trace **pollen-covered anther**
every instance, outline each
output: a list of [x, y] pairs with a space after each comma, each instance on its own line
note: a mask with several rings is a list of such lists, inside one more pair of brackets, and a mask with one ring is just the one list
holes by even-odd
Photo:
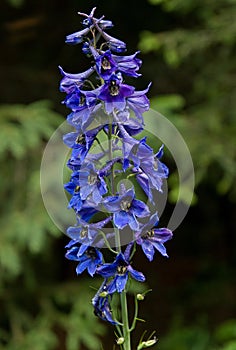
[[88, 184], [93, 185], [97, 182], [97, 175], [95, 174], [90, 174], [88, 177]]
[[120, 206], [121, 210], [128, 211], [130, 209], [131, 205], [132, 204], [128, 201], [121, 201]]
[[117, 96], [119, 93], [119, 86], [117, 85], [115, 80], [111, 80], [110, 84], [109, 85], [109, 91], [111, 96]]
[[154, 230], [149, 230], [151, 231], [148, 231], [141, 236], [143, 237], [141, 238], [146, 239], [154, 237], [155, 233]]
[[80, 233], [80, 237], [83, 238], [87, 237], [88, 234], [88, 230], [85, 228], [83, 228]]
[[111, 69], [111, 65], [109, 60], [105, 57], [103, 57], [102, 62], [101, 64], [103, 69], [106, 70], [107, 70]]
[[76, 139], [75, 143], [78, 144], [86, 144], [86, 142], [85, 135], [83, 134], [81, 135], [79, 135]]
[[80, 191], [80, 186], [78, 185], [76, 186], [74, 191], [77, 193]]
[[85, 105], [85, 103], [86, 99], [84, 95], [81, 95], [79, 99], [79, 107], [81, 107]]
[[125, 274], [127, 270], [127, 266], [121, 265], [117, 267], [117, 271], [118, 275], [124, 275]]

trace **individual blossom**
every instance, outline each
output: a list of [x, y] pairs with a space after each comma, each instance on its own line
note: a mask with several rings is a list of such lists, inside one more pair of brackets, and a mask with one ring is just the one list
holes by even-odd
[[75, 150], [73, 156], [79, 157], [80, 161], [82, 162], [90, 149], [98, 133], [102, 128], [102, 126], [97, 127], [97, 128], [89, 130], [88, 131], [84, 133], [81, 129], [74, 132], [71, 132], [63, 136], [63, 140], [66, 145], [74, 150]]
[[151, 83], [150, 83], [147, 88], [141, 91], [134, 91], [134, 93], [130, 96], [127, 99], [127, 106], [132, 110], [133, 110], [138, 119], [142, 122], [143, 122], [143, 118], [142, 114], [146, 111], [148, 111], [150, 107], [150, 103], [148, 97], [147, 99], [146, 93], [148, 92], [151, 85]]
[[136, 173], [136, 178], [138, 182], [152, 203], [153, 199], [152, 190], [156, 190], [162, 192], [163, 179], [167, 178], [169, 171], [165, 164], [160, 161], [160, 159], [163, 153], [163, 144], [157, 153], [158, 154], [154, 154], [152, 148], [146, 144], [146, 138], [143, 138], [136, 149], [132, 153], [133, 149], [129, 154], [129, 158], [133, 160], [134, 166], [132, 169], [133, 172]]
[[138, 77], [142, 74], [138, 74], [137, 71], [141, 65], [141, 60], [135, 57], [140, 52], [136, 52], [135, 54], [127, 56], [119, 56], [112, 54], [110, 50], [100, 53], [91, 45], [90, 49], [95, 59], [96, 67], [98, 73], [104, 80], [108, 80], [113, 73], [119, 72], [126, 75], [134, 77]]
[[109, 217], [105, 219], [95, 223], [89, 223], [86, 221], [78, 217], [77, 220], [77, 224], [74, 226], [69, 227], [67, 230], [67, 234], [72, 240], [77, 242], [78, 243], [89, 246], [93, 246], [95, 241], [98, 237], [99, 236], [102, 229], [111, 219], [111, 217]]
[[129, 225], [132, 230], [137, 230], [139, 226], [138, 220], [137, 222], [137, 217], [142, 218], [147, 217], [150, 213], [149, 209], [147, 205], [141, 201], [136, 199], [135, 196], [134, 188], [126, 189], [123, 183], [120, 186], [120, 191], [118, 195], [114, 196], [109, 196], [104, 199], [103, 204], [106, 209], [113, 214], [113, 219], [114, 223], [117, 228], [122, 229], [126, 226]]
[[85, 245], [84, 244], [78, 245], [78, 243], [75, 239], [69, 242], [69, 244], [65, 247], [69, 249], [68, 250], [65, 256], [67, 259], [77, 261], [78, 263], [77, 267], [76, 268], [76, 273], [80, 275], [83, 271], [87, 269], [88, 272], [92, 277], [95, 273], [98, 265], [102, 264], [103, 260], [103, 257], [101, 251], [91, 246]]
[[81, 210], [83, 203], [82, 199], [81, 198], [80, 192], [79, 173], [80, 172], [76, 171], [71, 175], [70, 181], [64, 185], [65, 190], [72, 195], [68, 205], [69, 210], [71, 208], [72, 208], [76, 211], [77, 211]]
[[129, 275], [130, 274], [132, 278], [140, 282], [144, 282], [145, 281], [145, 277], [142, 272], [139, 272], [133, 269], [133, 268], [130, 264], [125, 257], [123, 253], [119, 253], [113, 263], [106, 263], [102, 265], [97, 268], [97, 273], [101, 275], [102, 277], [106, 278], [113, 277], [113, 279], [109, 284], [109, 285], [108, 289], [109, 293], [114, 293], [116, 291], [120, 294], [125, 288]]
[[150, 217], [149, 222], [143, 225], [135, 234], [137, 244], [141, 246], [144, 253], [150, 262], [151, 261], [152, 261], [154, 256], [155, 250], [159, 251], [163, 256], [168, 257], [164, 243], [172, 238], [173, 234], [172, 233], [169, 229], [165, 228], [157, 228], [159, 221], [157, 214], [155, 213]]
[[73, 93], [76, 89], [81, 87], [84, 83], [87, 78], [95, 71], [95, 67], [91, 67], [87, 70], [84, 72], [75, 74], [71, 73], [67, 73], [63, 70], [61, 66], [59, 66], [60, 71], [63, 77], [60, 83], [60, 91], [69, 94]]
[[88, 199], [86, 198], [90, 195], [91, 195], [91, 199], [95, 202], [94, 203], [98, 204], [102, 201], [102, 197], [106, 192], [107, 194], [107, 188], [106, 183], [103, 177], [101, 176], [100, 176], [99, 172], [95, 167], [93, 163], [83, 162], [83, 166], [82, 167], [79, 171], [79, 179], [81, 188], [80, 193], [82, 200]]
[[95, 315], [102, 319], [104, 321], [106, 321], [114, 325], [118, 324], [117, 323], [112, 317], [112, 313], [109, 301], [110, 299], [111, 301], [111, 297], [107, 290], [107, 279], [104, 279], [104, 280], [99, 289], [95, 295], [92, 300], [92, 304], [94, 308], [94, 311]]
[[104, 101], [105, 107], [106, 112], [109, 114], [115, 109], [120, 110], [124, 110], [126, 106], [126, 99], [127, 97], [132, 95], [135, 89], [134, 87], [126, 84], [123, 84], [122, 81], [121, 75], [114, 74], [109, 78], [110, 79], [96, 91], [97, 94], [97, 98], [103, 101]]

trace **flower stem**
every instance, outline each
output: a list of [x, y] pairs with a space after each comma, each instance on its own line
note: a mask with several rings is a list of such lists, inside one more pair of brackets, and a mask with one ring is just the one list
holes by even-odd
[[123, 349], [126, 350], [131, 350], [131, 340], [129, 326], [128, 314], [127, 299], [126, 293], [127, 292], [123, 291], [120, 296], [121, 304], [121, 311], [123, 327], [123, 336], [125, 340], [123, 345]]
[[[122, 346], [124, 350], [131, 350], [131, 341], [128, 314], [127, 297], [125, 289], [124, 291], [120, 293], [121, 316], [121, 321], [123, 325], [122, 327], [124, 342]], [[110, 121], [109, 126], [108, 138], [109, 156], [109, 160], [113, 160], [112, 147], [112, 121]], [[118, 253], [121, 252], [121, 248], [120, 235], [119, 229], [114, 228], [115, 232], [116, 249]], [[111, 188], [113, 196], [115, 194], [114, 181], [114, 170], [112, 166], [111, 179]]]

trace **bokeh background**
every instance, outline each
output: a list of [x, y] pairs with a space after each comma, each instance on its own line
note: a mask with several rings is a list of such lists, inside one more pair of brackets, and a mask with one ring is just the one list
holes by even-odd
[[[60, 76], [57, 66], [61, 65], [67, 72], [79, 72], [88, 67], [88, 60], [82, 55], [79, 46], [69, 46], [64, 43], [65, 36], [81, 28], [77, 11], [89, 12], [92, 7], [97, 6], [97, 16], [104, 15], [116, 24], [110, 34], [127, 42], [128, 54], [141, 49], [140, 57], [143, 61], [142, 77], [136, 81], [137, 89], [143, 89], [152, 80], [150, 95], [152, 107], [162, 113], [178, 128], [185, 140], [193, 157], [196, 179], [194, 200], [186, 218], [174, 233], [174, 239], [167, 244], [169, 259], [158, 257], [150, 264], [140, 253], [135, 260], [135, 266], [146, 274], [148, 287], [153, 289], [142, 303], [140, 317], [147, 319], [146, 323], [139, 323], [136, 333], [136, 343], [144, 330], [156, 330], [159, 341], [155, 348], [162, 350], [236, 350], [236, 287], [235, 283], [236, 249], [235, 231], [236, 227], [236, 192], [235, 188], [236, 168], [235, 140], [236, 132], [236, 4], [235, 0], [144, 0], [140, 1], [40, 0], [0, 0], [1, 37], [0, 71], [1, 77], [0, 110], [0, 283], [0, 350], [58, 350], [101, 349], [101, 341], [105, 350], [112, 348], [112, 328], [99, 321], [94, 315], [90, 301], [97, 283], [87, 278], [86, 274], [76, 277], [73, 263], [64, 259], [64, 249], [67, 239], [51, 221], [43, 205], [39, 183], [40, 161], [47, 141], [53, 132], [65, 119], [68, 112], [61, 103], [64, 96], [58, 91]], [[174, 161], [166, 153], [165, 161], [172, 171], [169, 181], [169, 199], [163, 220], [167, 220], [173, 209], [178, 192]], [[132, 310], [132, 299], [129, 304]]]

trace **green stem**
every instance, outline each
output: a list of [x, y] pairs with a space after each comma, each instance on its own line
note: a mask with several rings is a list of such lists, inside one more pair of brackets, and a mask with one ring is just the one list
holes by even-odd
[[[122, 320], [121, 321], [123, 325], [122, 328], [124, 340], [124, 342], [122, 346], [124, 350], [131, 350], [131, 341], [128, 314], [127, 297], [125, 289], [124, 291], [120, 293], [121, 312], [121, 316]], [[111, 119], [109, 125], [108, 140], [109, 156], [109, 160], [113, 160], [112, 147], [112, 123]], [[118, 229], [114, 228], [115, 232], [115, 236], [116, 246], [117, 253], [121, 251], [120, 234]], [[114, 170], [112, 166], [111, 179], [111, 190], [113, 195], [115, 194], [114, 179]]]
[[131, 350], [131, 340], [129, 326], [128, 314], [127, 299], [126, 293], [127, 292], [123, 291], [120, 296], [121, 304], [121, 311], [123, 327], [123, 336], [125, 340], [123, 345], [123, 349], [126, 350]]

